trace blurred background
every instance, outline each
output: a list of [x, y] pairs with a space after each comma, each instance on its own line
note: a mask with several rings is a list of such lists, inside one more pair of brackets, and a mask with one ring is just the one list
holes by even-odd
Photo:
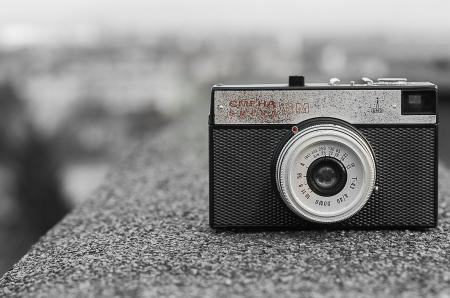
[[0, 8], [0, 274], [6, 271], [42, 235], [75, 206], [83, 201], [101, 182], [109, 166], [137, 142], [150, 138], [168, 123], [175, 121], [182, 111], [195, 104], [205, 106], [205, 127], [210, 85], [217, 83], [266, 83], [287, 82], [288, 74], [304, 74], [308, 82], [327, 82], [330, 77], [338, 77], [342, 80], [357, 80], [362, 77], [406, 77], [410, 80], [431, 81], [440, 85], [441, 162], [449, 164], [450, 136], [450, 40], [449, 1], [394, 1], [383, 0], [367, 3], [359, 1], [256, 1], [160, 0], [156, 1], [122, 0], [43, 0], [39, 1], [1, 0]]

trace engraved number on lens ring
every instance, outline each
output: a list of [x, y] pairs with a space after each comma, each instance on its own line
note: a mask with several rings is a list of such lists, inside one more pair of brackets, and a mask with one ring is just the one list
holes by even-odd
[[[371, 149], [364, 139], [360, 135], [345, 127], [329, 124], [320, 124], [305, 129], [292, 137], [283, 148], [278, 159], [276, 176], [278, 189], [282, 198], [290, 209], [303, 218], [316, 222], [329, 223], [343, 220], [353, 215], [362, 208], [370, 196], [374, 187], [376, 174], [375, 163]], [[307, 177], [308, 168], [313, 162], [322, 157], [331, 157], [336, 159], [344, 165], [347, 173], [347, 180], [345, 185], [339, 193], [331, 196], [321, 196], [314, 192], [308, 184]]]

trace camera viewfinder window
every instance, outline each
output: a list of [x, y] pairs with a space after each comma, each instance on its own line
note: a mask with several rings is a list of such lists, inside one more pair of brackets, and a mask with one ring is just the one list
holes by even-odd
[[436, 93], [433, 91], [403, 91], [402, 96], [402, 115], [422, 115], [436, 114]]

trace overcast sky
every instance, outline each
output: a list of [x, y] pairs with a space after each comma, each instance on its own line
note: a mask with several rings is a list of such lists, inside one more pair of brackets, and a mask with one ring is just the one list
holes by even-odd
[[308, 1], [282, 0], [273, 1], [253, 0], [228, 0], [224, 1], [202, 0], [158, 0], [152, 1], [130, 0], [0, 0], [0, 30], [13, 25], [20, 25], [69, 29], [82, 25], [103, 25], [132, 30], [137, 28], [159, 31], [163, 30], [198, 31], [235, 30], [256, 31], [270, 30], [299, 31], [303, 33], [319, 33], [356, 32], [383, 33], [389, 30], [395, 33], [441, 34], [441, 32], [450, 32], [450, 1], [444, 0], [425, 1], [421, 0], [396, 1], [390, 0], [367, 1], [359, 0], [331, 1], [316, 0]]

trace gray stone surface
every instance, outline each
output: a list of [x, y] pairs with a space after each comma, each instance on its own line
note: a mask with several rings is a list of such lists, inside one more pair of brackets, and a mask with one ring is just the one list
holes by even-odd
[[208, 227], [208, 196], [206, 115], [193, 115], [169, 127], [156, 137], [138, 146], [112, 170], [105, 183], [90, 199], [75, 210], [41, 239], [0, 281], [0, 293], [6, 296], [55, 297], [99, 297], [126, 296], [149, 297], [242, 297], [356, 297], [389, 296], [412, 297], [427, 296], [450, 297], [450, 189], [448, 185], [450, 174], [442, 166], [440, 172], [440, 228], [424, 231], [325, 231], [271, 232], [215, 232]]

